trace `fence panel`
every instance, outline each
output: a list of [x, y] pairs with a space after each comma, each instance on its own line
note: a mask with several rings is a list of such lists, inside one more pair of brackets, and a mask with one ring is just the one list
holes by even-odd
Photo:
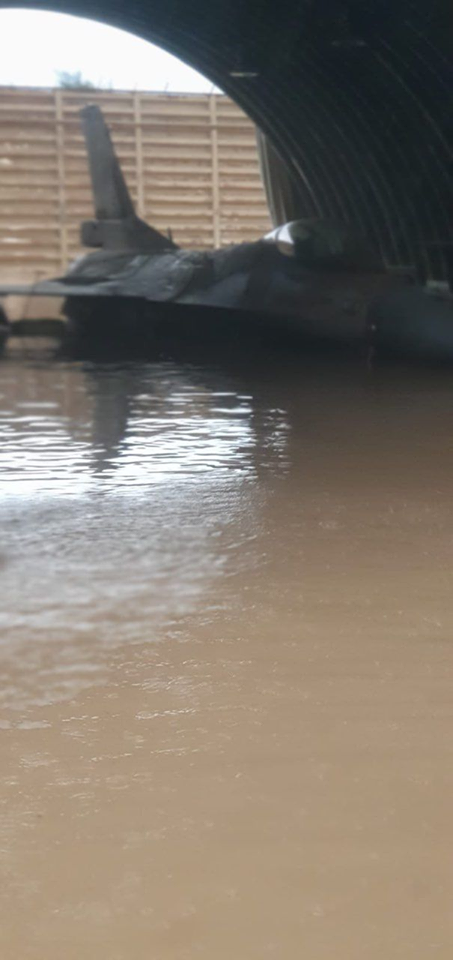
[[106, 117], [138, 214], [163, 232], [170, 228], [177, 243], [189, 248], [207, 248], [256, 239], [271, 226], [261, 179], [253, 124], [231, 100], [221, 95], [177, 95], [144, 93], [2, 88], [0, 92], [0, 282], [34, 282], [44, 276], [59, 274], [81, 250], [79, 239], [80, 221], [93, 216], [87, 160], [77, 111], [87, 103], [99, 103]]

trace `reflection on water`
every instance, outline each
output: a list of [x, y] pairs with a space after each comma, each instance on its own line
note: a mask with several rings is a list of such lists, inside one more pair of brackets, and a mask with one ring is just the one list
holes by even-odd
[[[132, 485], [141, 487], [182, 477], [195, 479], [200, 473], [214, 471], [218, 480], [236, 472], [253, 473], [257, 440], [250, 395], [232, 390], [211, 388], [194, 368], [181, 369], [170, 363], [103, 367], [86, 364], [56, 364], [51, 379], [45, 366], [29, 365], [23, 370], [19, 383], [15, 367], [7, 368], [3, 380], [3, 406], [0, 416], [0, 476], [4, 493], [10, 493], [68, 495], [109, 488], [116, 490]], [[286, 424], [283, 411], [275, 410], [268, 414], [269, 446], [277, 453], [283, 453]]]
[[295, 959], [450, 958], [453, 943], [451, 900], [452, 679], [453, 391], [448, 372], [366, 369], [299, 358], [225, 369], [178, 363], [62, 363], [38, 352], [27, 358], [11, 353], [0, 367], [0, 500], [2, 600], [0, 607], [1, 862], [0, 955], [5, 960], [75, 960], [94, 955], [96, 960]]
[[[250, 397], [215, 377], [213, 386], [202, 372], [169, 364], [101, 365], [28, 362], [4, 365], [0, 417], [0, 477], [4, 504], [3, 522], [8, 563], [3, 579], [9, 602], [0, 619], [9, 637], [5, 656], [12, 667], [21, 654], [21, 687], [28, 672], [33, 678], [32, 690], [6, 686], [0, 693], [0, 700], [22, 707], [31, 695], [35, 705], [57, 695], [69, 695], [97, 678], [100, 660], [110, 657], [120, 641], [157, 640], [162, 622], [188, 612], [211, 581], [225, 568], [227, 553], [218, 545], [224, 526], [236, 523], [243, 533], [251, 523], [251, 500], [248, 484], [265, 465], [284, 469], [287, 426], [283, 410], [265, 410], [266, 436], [257, 463], [258, 436]], [[49, 583], [57, 587], [58, 604], [51, 589]], [[56, 642], [49, 659], [50, 640]]]

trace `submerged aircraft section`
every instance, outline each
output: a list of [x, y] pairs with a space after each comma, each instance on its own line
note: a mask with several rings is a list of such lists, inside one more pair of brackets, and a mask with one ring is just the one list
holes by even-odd
[[341, 223], [313, 217], [284, 224], [257, 241], [216, 250], [198, 251], [181, 249], [172, 241], [137, 216], [100, 107], [91, 104], [81, 110], [81, 122], [86, 141], [93, 194], [95, 219], [81, 224], [81, 243], [96, 250], [77, 260], [63, 277], [41, 281], [32, 286], [16, 285], [0, 287], [0, 295], [17, 294], [64, 298], [64, 309], [72, 329], [80, 335], [103, 338], [107, 344], [118, 336], [158, 343], [164, 340], [203, 342], [234, 338], [237, 334], [263, 343], [282, 341], [351, 343], [401, 352], [453, 357], [453, 311], [449, 303], [429, 297], [410, 273], [396, 278], [369, 243]]

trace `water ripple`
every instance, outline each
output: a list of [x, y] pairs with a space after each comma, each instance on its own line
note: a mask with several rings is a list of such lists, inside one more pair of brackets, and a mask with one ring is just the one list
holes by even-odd
[[[61, 364], [48, 367], [25, 365], [18, 366], [19, 381], [7, 376], [0, 406], [0, 481], [3, 494], [40, 493], [81, 493], [93, 488], [139, 488], [171, 480], [190, 479], [215, 472], [217, 477], [254, 477], [258, 460], [269, 449], [282, 464], [287, 429], [283, 410], [266, 411], [264, 436], [257, 435], [252, 397], [240, 392], [199, 387], [200, 374], [168, 364], [141, 365], [138, 369]], [[51, 400], [41, 397], [51, 393]]]

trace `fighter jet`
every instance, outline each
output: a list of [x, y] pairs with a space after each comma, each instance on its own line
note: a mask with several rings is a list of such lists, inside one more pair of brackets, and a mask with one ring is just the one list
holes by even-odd
[[399, 351], [453, 357], [453, 312], [449, 303], [441, 303], [411, 285], [411, 278], [395, 278], [360, 238], [354, 238], [346, 227], [319, 219], [305, 219], [282, 225], [257, 241], [209, 251], [184, 250], [137, 216], [101, 110], [94, 104], [81, 109], [81, 122], [87, 149], [96, 219], [81, 224], [81, 243], [94, 251], [77, 259], [64, 276], [28, 285], [0, 286], [0, 297], [15, 294], [64, 298], [64, 311], [71, 327], [81, 333], [105, 341], [133, 338], [149, 340], [181, 339], [192, 343], [223, 339], [235, 343], [246, 338], [258, 341], [284, 339], [315, 340], [389, 346]]

